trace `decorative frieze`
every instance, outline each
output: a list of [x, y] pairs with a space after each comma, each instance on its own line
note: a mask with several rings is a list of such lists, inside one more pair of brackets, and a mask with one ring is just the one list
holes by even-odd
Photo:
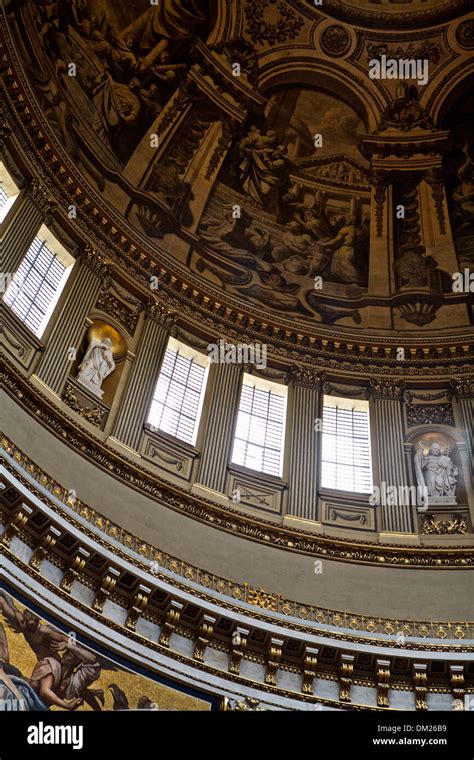
[[452, 406], [449, 402], [445, 404], [432, 405], [424, 404], [409, 404], [406, 406], [407, 422], [408, 426], [425, 425], [440, 424], [454, 426], [455, 423]]
[[374, 378], [370, 380], [370, 384], [372, 391], [373, 399], [392, 400], [398, 400], [402, 398], [403, 391], [406, 383], [402, 380], [394, 380], [378, 378]]
[[468, 532], [468, 524], [462, 515], [458, 513], [459, 514], [452, 514], [450, 518], [443, 517], [436, 519], [433, 514], [427, 514], [423, 517], [422, 524], [422, 534], [432, 535], [435, 534], [441, 535], [464, 534]]

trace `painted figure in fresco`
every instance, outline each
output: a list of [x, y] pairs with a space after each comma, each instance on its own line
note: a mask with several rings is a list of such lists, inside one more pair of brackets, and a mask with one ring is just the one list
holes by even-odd
[[327, 218], [325, 211], [325, 194], [318, 190], [310, 203], [306, 203], [302, 202], [293, 204], [295, 211], [292, 218], [300, 224], [305, 231], [311, 235], [316, 241], [333, 235], [334, 231]]
[[8, 642], [3, 625], [0, 624], [0, 712], [5, 711], [29, 711], [33, 710], [44, 711], [48, 709], [38, 696], [29, 682], [25, 679], [17, 668], [10, 664]]
[[468, 146], [466, 145], [463, 152], [466, 154], [466, 160], [458, 171], [458, 177], [462, 182], [453, 189], [453, 198], [455, 205], [454, 210], [455, 218], [461, 222], [469, 222], [474, 225], [474, 163], [468, 153]]
[[89, 22], [83, 27], [84, 34], [93, 51], [100, 61], [110, 70], [114, 77], [121, 81], [126, 81], [127, 76], [137, 67], [137, 59], [131, 48], [133, 40], [131, 35], [119, 36], [116, 29], [104, 12], [100, 20], [95, 16], [91, 16]]
[[102, 340], [92, 340], [80, 365], [77, 380], [101, 399], [103, 393], [101, 386], [105, 378], [114, 371], [115, 367], [111, 349], [112, 344], [110, 338], [106, 338]]
[[26, 608], [23, 612], [16, 607], [10, 597], [2, 590], [0, 590], [0, 611], [3, 615], [6, 622], [16, 633], [21, 633], [30, 647], [33, 651], [38, 660], [56, 654], [52, 648], [52, 644], [60, 643], [68, 640], [66, 635], [58, 631], [48, 624], [41, 621], [39, 617]]
[[97, 116], [93, 120], [93, 127], [104, 142], [114, 148], [118, 153], [120, 157], [126, 160], [130, 154], [131, 150], [130, 142], [127, 137], [128, 130], [136, 124], [141, 111], [140, 93], [141, 84], [138, 78], [133, 77], [128, 84], [117, 83], [110, 74], [106, 73], [97, 80], [93, 93], [93, 101], [97, 111]]
[[360, 245], [361, 239], [355, 217], [351, 216], [348, 220], [340, 229], [336, 236], [331, 240], [319, 242], [322, 247], [333, 251], [330, 270], [332, 276], [337, 280], [345, 283], [360, 284], [363, 278], [357, 260], [357, 255], [360, 251]]
[[258, 208], [262, 208], [268, 213], [278, 213], [278, 199], [280, 190], [286, 182], [288, 177], [288, 168], [287, 150], [283, 145], [278, 145], [277, 136], [273, 130], [268, 130], [264, 135], [255, 127], [251, 127], [249, 134], [239, 143], [239, 152], [242, 160], [240, 166], [240, 177], [243, 189], [249, 201]]
[[197, 37], [205, 30], [207, 23], [207, 0], [167, 0], [159, 3], [148, 10], [120, 33], [122, 38], [128, 36], [132, 37], [134, 44], [138, 51], [146, 68], [151, 67], [169, 47], [170, 43], [191, 40]]
[[450, 456], [441, 452], [441, 446], [437, 443], [432, 443], [427, 456], [423, 452], [423, 442], [420, 441], [414, 456], [415, 471], [417, 477], [418, 485], [427, 489], [428, 496], [435, 497], [455, 497], [458, 469], [453, 462]]
[[[44, 703], [48, 705], [54, 705], [66, 710], [74, 710], [82, 705], [88, 691], [88, 687], [100, 677], [101, 666], [97, 660], [95, 654], [67, 638], [66, 641], [57, 642], [50, 644], [55, 656], [46, 657], [38, 661], [31, 675], [30, 683]], [[96, 695], [102, 690], [97, 690], [90, 695]]]
[[37, 658], [37, 663], [29, 682], [42, 703], [49, 706], [53, 704], [68, 710], [75, 710], [85, 701], [95, 710], [101, 710], [99, 703], [104, 704], [104, 694], [102, 689], [89, 689], [90, 685], [99, 677], [101, 668], [116, 670], [107, 663], [99, 662], [95, 654], [80, 647], [68, 636], [49, 625], [28, 609], [21, 611], [4, 591], [0, 589], [0, 609], [6, 622], [15, 633], [21, 633]]

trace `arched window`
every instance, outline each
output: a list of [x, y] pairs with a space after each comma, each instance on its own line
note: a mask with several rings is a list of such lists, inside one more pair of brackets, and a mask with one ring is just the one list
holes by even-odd
[[8, 212], [14, 203], [19, 194], [19, 189], [3, 163], [0, 160], [0, 223], [2, 223], [6, 217]]
[[282, 471], [287, 397], [287, 387], [279, 384], [244, 374], [240, 398], [239, 407], [234, 439], [232, 462], [255, 470], [276, 476], [281, 476]]
[[53, 236], [43, 224], [28, 250], [17, 271], [13, 276], [3, 296], [3, 301], [37, 337], [41, 337], [46, 327], [63, 289], [74, 263], [74, 259]]
[[193, 445], [196, 441], [210, 362], [208, 357], [170, 337], [155, 389], [147, 421], [149, 425]]
[[321, 486], [324, 488], [340, 490], [357, 493], [372, 493], [372, 473], [370, 439], [369, 410], [368, 401], [324, 395], [321, 466]]

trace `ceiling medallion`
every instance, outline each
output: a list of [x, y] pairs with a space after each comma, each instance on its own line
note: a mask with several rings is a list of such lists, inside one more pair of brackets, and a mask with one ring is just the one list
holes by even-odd
[[468, 49], [474, 49], [474, 20], [470, 19], [462, 22], [458, 27], [456, 31], [456, 37], [457, 41], [461, 47]]
[[346, 55], [351, 47], [351, 36], [344, 26], [333, 24], [326, 27], [322, 32], [320, 38], [320, 42], [323, 52], [330, 56], [339, 57]]

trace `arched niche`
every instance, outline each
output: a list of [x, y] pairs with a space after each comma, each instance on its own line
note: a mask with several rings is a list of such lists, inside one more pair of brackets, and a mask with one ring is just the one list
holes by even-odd
[[472, 197], [474, 182], [474, 87], [472, 76], [469, 82], [466, 78], [448, 93], [439, 114], [439, 123], [442, 128], [450, 131], [451, 135], [450, 145], [443, 158], [443, 171], [452, 231], [458, 255], [461, 272], [464, 267], [471, 268], [474, 263], [474, 204]]
[[273, 52], [259, 59], [259, 91], [265, 96], [279, 86], [292, 85], [306, 86], [329, 94], [347, 104], [356, 112], [363, 122], [368, 132], [376, 128], [385, 104], [382, 98], [370, 81], [365, 78], [358, 77], [355, 72], [333, 61], [326, 61], [316, 58], [317, 53], [301, 55], [301, 51], [296, 49], [293, 54], [283, 57], [281, 53]]
[[[446, 476], [455, 480], [454, 497], [438, 498], [434, 495], [429, 498], [429, 511], [451, 511], [458, 507], [467, 507], [468, 502], [466, 484], [469, 474], [466, 470], [466, 463], [463, 454], [465, 443], [451, 426], [443, 425], [421, 425], [411, 429], [405, 440], [405, 452], [414, 486], [421, 485], [419, 468], [416, 463], [415, 456], [418, 449], [422, 449], [424, 457], [428, 456], [433, 445], [439, 446], [441, 457], [450, 459], [457, 472], [443, 459], [439, 464], [439, 481], [437, 487], [441, 487], [442, 479], [442, 470], [446, 464]], [[427, 476], [427, 469], [434, 469], [435, 462], [427, 462], [420, 472], [424, 482], [428, 487]], [[437, 475], [435, 472], [429, 477], [433, 478]]]
[[102, 316], [97, 316], [91, 315], [89, 319], [91, 323], [84, 335], [79, 348], [77, 352], [76, 359], [71, 368], [71, 376], [76, 377], [89, 345], [93, 339], [100, 340], [108, 337], [111, 341], [112, 345], [111, 347], [113, 359], [115, 363], [115, 368], [112, 373], [107, 376], [103, 382], [101, 388], [103, 392], [102, 400], [106, 405], [111, 406], [114, 400], [115, 396], [125, 365], [125, 361], [128, 348], [127, 341], [122, 332], [118, 327], [114, 320], [105, 321]]

